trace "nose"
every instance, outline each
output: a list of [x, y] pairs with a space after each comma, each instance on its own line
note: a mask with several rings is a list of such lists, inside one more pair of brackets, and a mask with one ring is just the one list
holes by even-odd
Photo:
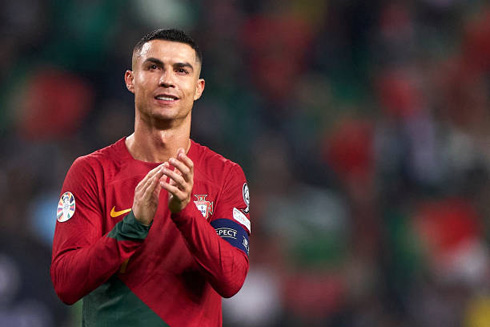
[[166, 87], [174, 87], [174, 84], [172, 75], [171, 71], [167, 70], [162, 70], [159, 81], [159, 86]]

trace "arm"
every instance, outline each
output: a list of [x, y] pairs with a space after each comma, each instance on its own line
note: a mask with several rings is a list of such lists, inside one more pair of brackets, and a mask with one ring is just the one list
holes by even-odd
[[234, 295], [239, 291], [243, 284], [249, 267], [249, 262], [247, 254], [242, 250], [232, 245], [218, 235], [214, 227], [206, 221], [196, 207], [189, 205], [181, 212], [172, 215], [173, 220], [185, 239], [188, 247], [198, 264], [203, 268], [210, 283], [217, 292], [223, 297], [228, 298]]
[[[223, 297], [231, 297], [239, 291], [243, 284], [249, 267], [248, 252], [248, 231], [231, 218], [233, 214], [233, 208], [228, 206], [217, 213], [221, 219], [214, 220], [210, 225], [195, 206], [189, 205], [193, 182], [193, 164], [183, 151], [179, 151], [176, 158], [170, 159], [170, 163], [175, 167], [175, 172], [164, 168], [164, 174], [171, 180], [167, 183], [162, 181], [162, 187], [170, 193], [169, 207], [172, 213], [171, 217], [183, 236], [189, 249], [197, 262], [204, 271], [208, 280], [215, 290]], [[231, 188], [236, 188], [239, 194], [239, 199], [234, 201], [245, 208], [241, 194], [241, 185], [231, 182], [227, 185]], [[221, 237], [217, 234], [220, 229], [230, 231], [234, 237]], [[228, 189], [222, 191], [229, 196], [236, 198], [235, 193]], [[246, 180], [240, 169], [240, 181]]]
[[[98, 184], [94, 168], [98, 164], [89, 162], [85, 159], [79, 159], [74, 162], [67, 175], [63, 186], [62, 197], [69, 192], [73, 197], [73, 204], [72, 211], [60, 212], [56, 226], [51, 267], [51, 276], [55, 290], [62, 301], [68, 304], [74, 303], [101, 285], [120, 269], [121, 264], [125, 261], [139, 248], [146, 237], [150, 227], [143, 224], [136, 220], [132, 211], [108, 233], [102, 236], [102, 228], [103, 214], [99, 200], [102, 195], [98, 190], [104, 186]], [[149, 179], [150, 172], [138, 186]], [[137, 186], [135, 198], [139, 195]], [[63, 205], [62, 199], [59, 206]]]

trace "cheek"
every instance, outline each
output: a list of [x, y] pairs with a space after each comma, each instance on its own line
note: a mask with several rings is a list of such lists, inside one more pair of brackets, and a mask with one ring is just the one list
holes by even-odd
[[151, 74], [141, 73], [140, 73], [135, 76], [134, 83], [135, 87], [137, 87], [141, 90], [142, 89], [148, 88], [152, 83], [152, 78]]
[[135, 95], [142, 97], [146, 95], [146, 94], [150, 92], [150, 89], [147, 80], [140, 80], [139, 82], [135, 84]]
[[137, 86], [139, 87], [135, 87], [134, 99], [136, 105], [143, 105], [143, 104], [148, 102], [148, 96], [146, 92], [146, 89], [140, 85]]

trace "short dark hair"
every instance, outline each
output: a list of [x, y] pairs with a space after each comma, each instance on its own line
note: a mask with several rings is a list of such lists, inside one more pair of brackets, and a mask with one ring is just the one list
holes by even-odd
[[187, 34], [184, 31], [176, 29], [159, 29], [152, 31], [141, 38], [136, 44], [133, 49], [133, 55], [138, 51], [140, 51], [145, 43], [154, 40], [164, 40], [178, 42], [188, 44], [191, 48], [195, 50], [197, 58], [202, 65], [203, 58], [202, 53], [199, 47], [195, 41]]

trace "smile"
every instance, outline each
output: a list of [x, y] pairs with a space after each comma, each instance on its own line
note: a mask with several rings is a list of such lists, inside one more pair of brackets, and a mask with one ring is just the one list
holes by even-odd
[[178, 99], [176, 98], [175, 98], [168, 96], [160, 95], [154, 98], [158, 100], [169, 101], [174, 101]]
[[178, 100], [178, 98], [174, 96], [168, 95], [159, 95], [154, 98], [158, 100], [169, 101], [174, 101]]

